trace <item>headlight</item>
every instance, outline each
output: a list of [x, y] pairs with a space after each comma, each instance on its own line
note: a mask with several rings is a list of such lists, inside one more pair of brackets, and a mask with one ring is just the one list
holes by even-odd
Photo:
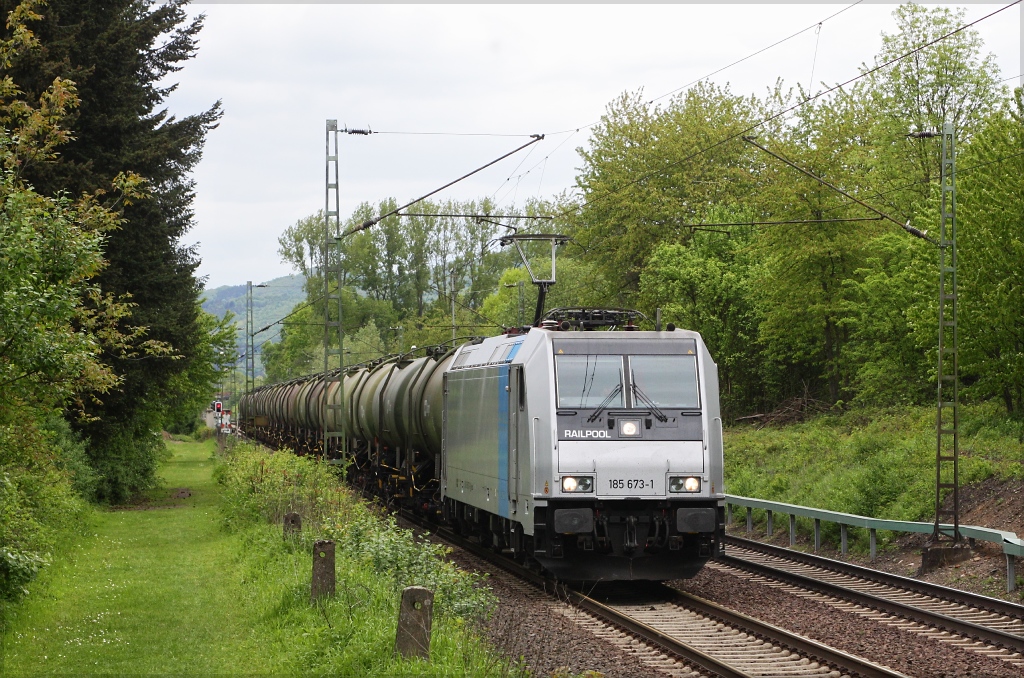
[[640, 435], [640, 421], [633, 419], [627, 419], [625, 420], [620, 420], [619, 431], [620, 436], [627, 437], [636, 437]]
[[682, 477], [682, 476], [669, 477], [669, 491], [673, 493], [695, 493], [700, 491], [701, 485], [701, 479], [697, 477], [691, 476]]
[[593, 492], [593, 478], [588, 476], [566, 476], [562, 478], [561, 484], [563, 492], [570, 493]]

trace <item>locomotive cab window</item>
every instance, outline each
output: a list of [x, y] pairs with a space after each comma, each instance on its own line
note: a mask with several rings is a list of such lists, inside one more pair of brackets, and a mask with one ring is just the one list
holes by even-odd
[[631, 387], [634, 392], [634, 407], [642, 407], [641, 401], [647, 399], [659, 408], [700, 408], [700, 403], [696, 359], [695, 355], [634, 355], [629, 357]]
[[623, 369], [621, 356], [597, 355], [555, 355], [556, 381], [559, 408], [569, 408], [590, 409], [599, 407], [603, 404], [607, 407], [624, 407], [624, 397], [622, 383]]

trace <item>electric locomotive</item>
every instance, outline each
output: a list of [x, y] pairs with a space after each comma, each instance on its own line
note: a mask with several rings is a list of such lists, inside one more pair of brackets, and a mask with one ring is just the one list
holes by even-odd
[[588, 332], [549, 329], [533, 328], [528, 334], [496, 337], [458, 349], [444, 379], [444, 432], [439, 475], [440, 492], [449, 521], [486, 527], [496, 543], [537, 561], [550, 572], [566, 580], [668, 579], [694, 576], [707, 560], [720, 552], [724, 523], [722, 440], [716, 368], [699, 334], [687, 331], [655, 332], [646, 331]]

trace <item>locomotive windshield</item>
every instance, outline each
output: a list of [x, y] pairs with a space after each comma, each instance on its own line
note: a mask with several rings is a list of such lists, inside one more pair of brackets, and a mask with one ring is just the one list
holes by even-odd
[[659, 408], [698, 408], [700, 404], [697, 375], [696, 356], [686, 355], [681, 356], [649, 355], [635, 355], [629, 357], [631, 386]]
[[[629, 388], [623, 389], [623, 355], [576, 354], [578, 355], [555, 355], [557, 397], [557, 407], [562, 408], [592, 409], [597, 408], [642, 408], [653, 406], [660, 409], [700, 408], [696, 355], [628, 355]], [[630, 394], [628, 406], [626, 403], [626, 393]]]
[[622, 356], [594, 355], [560, 355], [555, 357], [559, 408], [597, 408], [603, 403], [608, 407], [623, 407], [622, 371]]

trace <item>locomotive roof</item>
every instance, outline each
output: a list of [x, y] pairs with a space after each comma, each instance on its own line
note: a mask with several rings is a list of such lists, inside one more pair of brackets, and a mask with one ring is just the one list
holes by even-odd
[[703, 343], [700, 333], [687, 330], [676, 330], [672, 332], [638, 331], [562, 331], [534, 328], [526, 334], [510, 335], [501, 335], [484, 339], [474, 344], [463, 344], [448, 370], [523, 362], [523, 358], [542, 345], [557, 353], [599, 353], [604, 352], [650, 354], [695, 354]]

